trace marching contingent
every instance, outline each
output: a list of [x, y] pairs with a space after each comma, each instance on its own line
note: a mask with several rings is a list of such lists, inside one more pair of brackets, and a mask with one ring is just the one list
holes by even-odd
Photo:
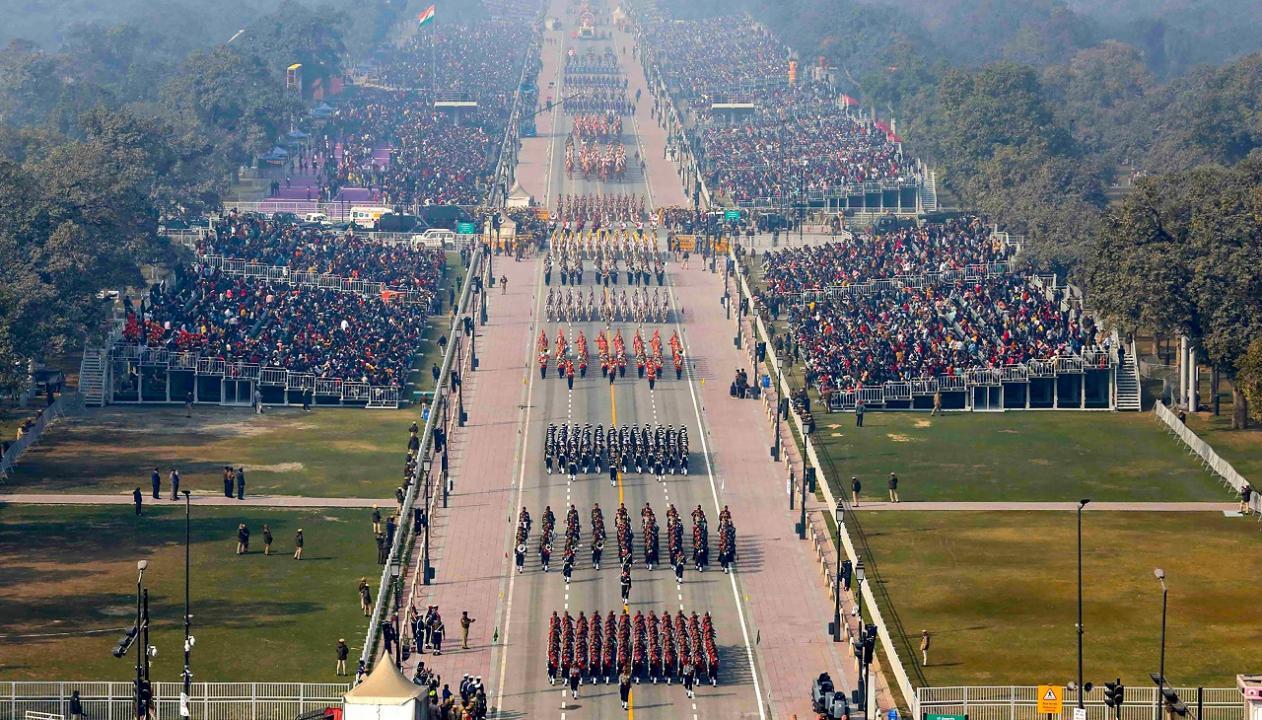
[[550, 322], [606, 322], [667, 323], [670, 317], [669, 301], [659, 289], [654, 288], [651, 294], [644, 288], [633, 289], [629, 296], [626, 290], [604, 291], [598, 298], [594, 289], [589, 289], [585, 298], [580, 290], [550, 288], [546, 296], [545, 317]]
[[649, 471], [661, 482], [667, 474], [688, 475], [689, 445], [687, 428], [682, 426], [676, 431], [673, 425], [661, 426], [610, 425], [607, 429], [599, 424], [586, 423], [581, 429], [578, 424], [548, 425], [544, 443], [544, 460], [547, 474], [559, 473], [566, 474], [573, 481], [578, 474], [602, 473], [602, 468], [608, 468], [611, 486], [616, 484], [617, 474], [632, 472], [641, 473]]
[[[587, 375], [589, 353], [586, 336], [580, 330], [572, 344], [567, 340], [563, 330], [557, 329], [555, 345], [550, 349], [546, 331], [541, 331], [535, 347], [541, 379], [546, 379], [550, 361], [554, 363], [558, 378], [566, 378], [572, 391], [575, 372], [582, 379]], [[663, 346], [659, 330], [654, 330], [646, 346], [640, 331], [636, 330], [632, 339], [632, 355], [636, 368], [636, 378], [648, 380], [650, 390], [654, 389], [656, 380], [663, 375], [664, 365]], [[625, 342], [621, 330], [613, 330], [612, 338], [607, 330], [596, 335], [597, 355], [600, 364], [602, 377], [607, 377], [611, 386], [618, 377], [625, 377], [628, 360]], [[676, 381], [682, 379], [685, 369], [685, 359], [682, 341], [677, 333], [672, 333], [669, 342]]]

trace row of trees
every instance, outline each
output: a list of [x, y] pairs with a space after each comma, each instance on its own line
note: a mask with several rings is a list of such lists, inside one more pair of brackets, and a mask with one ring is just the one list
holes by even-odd
[[[1025, 236], [1025, 259], [1085, 287], [1094, 305], [1125, 329], [1186, 333], [1218, 372], [1237, 381], [1235, 388], [1262, 387], [1262, 372], [1254, 377], [1248, 347], [1262, 335], [1262, 286], [1248, 278], [1262, 247], [1257, 231], [1262, 181], [1253, 151], [1262, 144], [1262, 52], [1241, 56], [1219, 66], [1189, 66], [1197, 60], [1221, 61], [1262, 44], [1239, 29], [1262, 25], [1262, 11], [1241, 7], [1239, 13], [1216, 15], [1200, 0], [1180, 4], [1136, 3], [1132, 13], [1094, 15], [1096, 4], [1067, 5], [1059, 0], [904, 0], [877, 5], [849, 0], [735, 0], [809, 63], [819, 58], [838, 69], [840, 88], [886, 117], [895, 116], [908, 150], [938, 168], [940, 196], [963, 208], [984, 212], [1009, 230]], [[667, 0], [668, 9], [683, 16], [721, 12], [731, 2]], [[1245, 424], [1245, 395], [1237, 393], [1235, 424]], [[1191, 38], [1232, 38], [1212, 47], [1194, 47]], [[1136, 190], [1117, 204], [1137, 179]]]
[[0, 207], [0, 387], [23, 380], [27, 361], [78, 346], [86, 333], [99, 326], [110, 306], [96, 296], [103, 289], [138, 285], [144, 264], [168, 264], [172, 250], [156, 235], [160, 218], [203, 213], [218, 206], [237, 169], [271, 146], [303, 112], [299, 98], [284, 92], [284, 70], [292, 61], [304, 64], [310, 79], [338, 75], [353, 47], [369, 48], [407, 7], [404, 0], [372, 0], [354, 5], [356, 20], [332, 7], [313, 8], [288, 1], [250, 22], [232, 42], [207, 43], [164, 13], [153, 13], [145, 25], [81, 26], [68, 30], [57, 53], [17, 40], [0, 53], [0, 196], [6, 199]]

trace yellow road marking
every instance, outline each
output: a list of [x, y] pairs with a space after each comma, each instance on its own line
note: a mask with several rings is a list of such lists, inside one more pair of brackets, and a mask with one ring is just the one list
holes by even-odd
[[633, 689], [628, 691], [628, 720], [633, 720], [634, 716]]
[[[610, 383], [609, 388], [610, 392], [612, 423], [615, 428], [617, 427], [616, 404], [616, 397], [614, 389], [614, 384]], [[618, 497], [620, 505], [624, 502], [624, 494], [621, 469], [616, 471], [618, 490]]]

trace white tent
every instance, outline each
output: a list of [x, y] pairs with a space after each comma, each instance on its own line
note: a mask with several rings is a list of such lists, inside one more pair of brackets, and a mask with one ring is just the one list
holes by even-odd
[[373, 670], [365, 680], [344, 695], [344, 720], [419, 720], [424, 717], [424, 698], [425, 688], [408, 681], [387, 657], [376, 663]]
[[506, 202], [506, 207], [529, 207], [532, 203], [532, 196], [522, 188], [519, 183], [515, 182], [507, 197]]

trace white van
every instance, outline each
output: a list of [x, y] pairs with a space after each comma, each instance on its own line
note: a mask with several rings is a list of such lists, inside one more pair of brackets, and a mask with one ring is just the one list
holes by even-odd
[[393, 212], [392, 208], [384, 207], [362, 206], [351, 207], [351, 213], [350, 220], [358, 227], [371, 230], [375, 228], [377, 222], [382, 216]]
[[427, 229], [423, 234], [416, 234], [411, 237], [411, 242], [416, 245], [431, 248], [443, 248], [455, 246], [455, 233], [450, 230], [435, 228]]
[[310, 212], [303, 215], [303, 223], [317, 223], [323, 225], [327, 225], [331, 224], [327, 215], [322, 212]]

